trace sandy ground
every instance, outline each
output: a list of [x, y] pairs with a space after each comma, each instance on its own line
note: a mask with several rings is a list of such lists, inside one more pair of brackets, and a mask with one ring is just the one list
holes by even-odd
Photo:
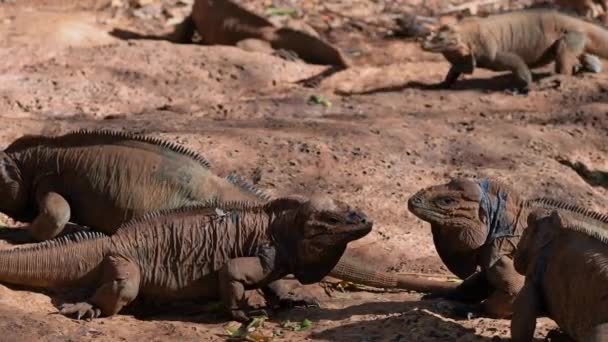
[[[552, 68], [538, 70], [539, 89], [527, 96], [515, 96], [505, 92], [510, 76], [479, 70], [459, 82], [453, 90], [430, 90], [425, 87], [442, 80], [449, 66], [441, 56], [422, 52], [413, 40], [354, 35], [340, 29], [327, 36], [346, 51], [359, 51], [353, 68], [326, 79], [316, 90], [293, 83], [320, 72], [325, 68], [225, 46], [179, 45], [164, 41], [142, 40], [125, 41], [108, 34], [113, 28], [140, 30], [170, 30], [162, 21], [121, 14], [111, 9], [92, 10], [82, 7], [32, 6], [32, 2], [0, 4], [0, 148], [23, 134], [58, 134], [78, 128], [108, 128], [164, 137], [202, 152], [220, 175], [233, 170], [246, 177], [261, 176], [258, 186], [274, 193], [326, 193], [360, 206], [375, 222], [373, 233], [352, 245], [352, 251], [389, 271], [438, 273], [449, 275], [433, 248], [429, 226], [407, 212], [406, 199], [420, 188], [459, 176], [495, 176], [507, 181], [526, 196], [548, 195], [567, 199], [605, 213], [608, 206], [607, 185], [585, 179], [562, 161], [580, 162], [592, 170], [608, 170], [608, 77], [607, 73], [560, 78], [543, 78]], [[509, 321], [480, 318], [465, 320], [450, 317], [446, 301], [420, 301], [420, 294], [328, 291], [316, 284], [302, 289], [322, 300], [322, 308], [275, 313], [261, 331], [271, 333], [287, 320], [311, 319], [313, 327], [299, 332], [286, 331], [274, 340], [297, 341], [493, 341], [508, 336]], [[43, 293], [0, 286], [0, 341], [89, 341], [166, 340], [192, 341], [225, 340], [225, 319], [191, 303], [164, 305], [154, 311], [143, 305], [113, 317], [82, 323], [55, 314], [58, 301], [81, 298], [84, 294], [60, 291]], [[554, 326], [550, 320], [541, 318], [537, 334], [540, 339]], [[309, 104], [311, 95], [324, 96], [332, 106]]]

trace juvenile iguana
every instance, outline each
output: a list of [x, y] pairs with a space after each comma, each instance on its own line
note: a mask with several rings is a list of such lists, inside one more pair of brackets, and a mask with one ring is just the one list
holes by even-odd
[[111, 234], [120, 224], [151, 211], [174, 208], [216, 200], [243, 200], [263, 202], [269, 199], [259, 192], [245, 188], [238, 178], [231, 176], [224, 178], [215, 175], [204, 157], [182, 146], [158, 139], [114, 131], [90, 131], [82, 130], [55, 137], [35, 136], [24, 136], [11, 143], [0, 155], [0, 211], [14, 219], [31, 223], [29, 230], [32, 236], [38, 240], [45, 240], [57, 236], [69, 221]]
[[196, 206], [155, 212], [125, 224], [110, 237], [97, 233], [80, 233], [29, 246], [23, 246], [0, 252], [0, 282], [45, 288], [66, 287], [95, 287], [96, 291], [89, 301], [61, 306], [61, 313], [93, 318], [115, 314], [139, 295], [164, 298], [220, 298], [233, 319], [244, 321], [249, 319], [243, 310], [244, 290], [260, 288], [273, 293], [272, 283], [289, 274], [293, 274], [303, 285], [320, 281], [336, 264], [349, 243], [368, 234], [373, 225], [363, 213], [350, 207], [345, 203], [325, 198], [314, 198], [303, 203], [290, 198], [280, 198], [263, 205], [231, 203], [212, 206]]
[[525, 284], [516, 298], [511, 326], [512, 340], [516, 342], [532, 341], [537, 317], [546, 315], [555, 320], [561, 329], [577, 342], [603, 342], [608, 340], [608, 242], [608, 215], [586, 213], [584, 214], [537, 211], [528, 216], [528, 227], [524, 232], [518, 245], [514, 260], [515, 269], [526, 276]]
[[519, 83], [518, 88], [528, 91], [532, 84], [532, 76], [530, 68], [535, 68], [555, 62], [555, 72], [563, 74], [571, 75], [579, 59], [585, 68], [597, 72], [601, 71], [601, 64], [596, 56], [608, 59], [608, 31], [600, 26], [554, 10], [542, 9], [533, 9], [494, 15], [483, 18], [467, 18], [454, 26], [446, 25], [441, 27], [436, 34], [430, 36], [421, 44], [424, 50], [441, 53], [451, 63], [451, 67], [442, 85], [449, 88], [462, 73], [471, 74], [476, 67], [497, 71], [512, 71]]
[[509, 317], [512, 312], [512, 302], [524, 283], [524, 277], [517, 273], [513, 265], [513, 256], [522, 233], [526, 227], [526, 219], [529, 213], [540, 208], [557, 210], [561, 213], [577, 213], [592, 216], [589, 212], [570, 204], [551, 199], [540, 198], [524, 200], [510, 187], [497, 180], [485, 178], [478, 181], [466, 179], [454, 179], [447, 183], [433, 186], [421, 190], [408, 199], [408, 209], [419, 218], [430, 223], [434, 244], [441, 259], [450, 271], [464, 280], [455, 290], [439, 291], [427, 297], [441, 297], [482, 304], [476, 308], [493, 317]]

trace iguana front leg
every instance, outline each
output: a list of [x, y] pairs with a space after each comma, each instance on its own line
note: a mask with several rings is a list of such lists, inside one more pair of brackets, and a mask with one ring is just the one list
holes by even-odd
[[555, 72], [559, 74], [572, 75], [576, 66], [578, 57], [583, 54], [585, 46], [587, 42], [586, 35], [581, 32], [570, 32], [556, 42], [556, 49]]
[[532, 283], [529, 282], [521, 289], [516, 298], [513, 305], [513, 316], [511, 320], [511, 334], [513, 342], [529, 342], [533, 340], [534, 331], [536, 326], [536, 320], [541, 312], [541, 304], [539, 296]]
[[532, 83], [532, 76], [531, 72], [529, 68], [521, 57], [516, 54], [508, 52], [497, 52], [494, 59], [491, 63], [494, 69], [499, 71], [502, 70], [509, 70], [513, 72], [518, 81], [524, 84], [522, 88], [526, 91], [530, 90]]
[[124, 306], [128, 304], [136, 298], [139, 291], [140, 277], [139, 267], [133, 261], [121, 256], [112, 255], [106, 257], [102, 264], [102, 278], [101, 285], [96, 291], [89, 302], [84, 302], [73, 304], [64, 304], [60, 309], [60, 313], [67, 315], [76, 314], [76, 319], [87, 318], [96, 318], [100, 316], [110, 316], [119, 312]]
[[511, 316], [513, 303], [517, 294], [523, 286], [525, 278], [515, 271], [512, 259], [506, 256], [503, 256], [498, 260], [488, 269], [487, 274], [488, 281], [494, 290], [490, 296], [483, 302], [483, 308], [484, 312], [493, 317], [500, 318]]
[[462, 75], [463, 71], [461, 71], [460, 67], [456, 65], [452, 65], [443, 81], [439, 84], [439, 87], [444, 88], [450, 88], [458, 79], [458, 78]]
[[265, 269], [259, 257], [244, 257], [232, 259], [219, 270], [219, 286], [221, 298], [227, 311], [228, 310], [233, 319], [242, 322], [247, 322], [249, 318], [242, 309], [244, 305], [245, 295], [245, 290], [266, 281], [272, 270]]
[[488, 281], [485, 270], [475, 273], [467, 278], [457, 287], [453, 289], [434, 292], [424, 296], [423, 299], [440, 298], [465, 302], [478, 302], [486, 298], [490, 294], [491, 290], [490, 284]]
[[29, 227], [29, 231], [32, 237], [39, 241], [47, 240], [55, 237], [62, 231], [69, 220], [71, 215], [69, 203], [59, 194], [55, 192], [46, 192], [38, 191], [36, 198], [38, 206], [38, 214]]
[[299, 306], [310, 307], [319, 307], [319, 302], [316, 298], [312, 297], [307, 297], [296, 294], [290, 292], [284, 280], [279, 280], [272, 282], [262, 289], [266, 297], [272, 300], [276, 301], [281, 308], [291, 308]]

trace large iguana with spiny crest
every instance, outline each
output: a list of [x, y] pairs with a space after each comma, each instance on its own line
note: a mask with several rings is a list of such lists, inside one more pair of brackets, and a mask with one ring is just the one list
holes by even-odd
[[29, 246], [23, 246], [0, 252], [0, 282], [45, 288], [66, 287], [92, 287], [97, 289], [88, 302], [64, 305], [60, 311], [64, 314], [76, 314], [79, 320], [82, 316], [91, 318], [116, 314], [139, 295], [164, 298], [220, 298], [233, 319], [244, 321], [249, 319], [243, 308], [245, 290], [261, 288], [272, 294], [274, 282], [291, 273], [304, 285], [320, 281], [336, 264], [349, 243], [368, 234], [373, 225], [363, 213], [341, 202], [325, 198], [313, 198], [305, 202], [290, 198], [280, 198], [261, 205], [232, 203], [209, 206], [194, 206], [151, 213], [123, 225], [110, 237], [95, 233], [81, 233]]
[[524, 277], [517, 273], [513, 265], [513, 256], [522, 233], [527, 225], [526, 219], [532, 211], [541, 209], [558, 211], [565, 214], [573, 213], [594, 218], [596, 214], [573, 205], [556, 200], [541, 198], [524, 200], [511, 188], [498, 180], [485, 178], [478, 181], [459, 178], [444, 184], [432, 186], [421, 190], [408, 199], [408, 209], [419, 218], [430, 223], [435, 246], [440, 257], [449, 270], [464, 281], [456, 289], [447, 291], [438, 291], [426, 297], [442, 297], [475, 303], [473, 308], [464, 307], [468, 310], [475, 311], [479, 310], [492, 317], [509, 317], [512, 313], [512, 302], [524, 283]]
[[532, 84], [532, 75], [530, 69], [546, 65], [554, 61], [556, 73], [571, 75], [576, 68], [579, 59], [585, 68], [597, 72], [601, 71], [601, 64], [596, 56], [608, 59], [608, 31], [600, 26], [554, 10], [542, 9], [533, 9], [493, 15], [483, 18], [474, 17], [465, 19], [456, 25], [445, 25], [421, 44], [426, 51], [442, 53], [452, 65], [442, 85], [449, 88], [462, 73], [471, 74], [476, 67], [497, 71], [512, 71], [517, 80], [517, 88], [528, 90]]
[[92, 131], [82, 130], [55, 137], [37, 136], [24, 136], [11, 143], [0, 155], [0, 211], [14, 219], [31, 223], [29, 230], [34, 239], [44, 240], [54, 237], [61, 232], [68, 221], [89, 227], [110, 234], [122, 223], [151, 211], [175, 208], [217, 200], [244, 200], [261, 203], [269, 199], [254, 190], [250, 191], [238, 177], [230, 176], [224, 179], [213, 173], [207, 160], [201, 155], [182, 146], [159, 139], [115, 131]]
[[[25, 136], [16, 140], [0, 154], [0, 211], [17, 220], [32, 222], [29, 229], [33, 236], [39, 240], [49, 239], [60, 233], [68, 221], [87, 226], [111, 235], [123, 223], [153, 211], [221, 201], [243, 200], [252, 203], [264, 203], [273, 198], [234, 174], [223, 179], [212, 172], [206, 159], [199, 154], [182, 146], [158, 139], [114, 131], [78, 131], [55, 137], [35, 136]], [[361, 261], [346, 256], [330, 275], [340, 279], [355, 281], [369, 286], [405, 288], [411, 290], [424, 291], [453, 287], [452, 283], [440, 282], [402, 275], [389, 274], [365, 267]]]
[[581, 213], [568, 213], [542, 210], [534, 212], [527, 217], [528, 227], [524, 232], [518, 245], [514, 260], [515, 269], [521, 274], [526, 276], [525, 284], [515, 299], [511, 327], [511, 333], [513, 342], [531, 342], [533, 339], [537, 316], [548, 316], [556, 321], [561, 329], [577, 342], [600, 342], [608, 340], [608, 264], [608, 215], [585, 215]]

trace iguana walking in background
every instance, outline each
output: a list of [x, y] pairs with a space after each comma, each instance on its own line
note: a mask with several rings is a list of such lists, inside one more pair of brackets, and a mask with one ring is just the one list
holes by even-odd
[[608, 341], [608, 267], [608, 215], [583, 215], [544, 210], [528, 215], [528, 227], [524, 232], [518, 245], [514, 260], [515, 269], [526, 276], [525, 284], [515, 299], [511, 330], [511, 335], [514, 342], [529, 342], [533, 340], [537, 317], [546, 315], [555, 320], [561, 329], [577, 342], [601, 342]]
[[524, 283], [524, 277], [517, 273], [513, 265], [513, 256], [522, 233], [527, 226], [526, 219], [531, 211], [541, 209], [557, 210], [561, 213], [573, 213], [594, 218], [597, 214], [570, 204], [544, 198], [524, 200], [513, 189], [499, 181], [486, 178], [477, 181], [466, 179], [455, 179], [445, 184], [432, 186], [419, 191], [408, 199], [408, 209], [419, 218], [430, 223], [434, 244], [441, 259], [450, 271], [465, 281], [455, 289], [447, 291], [439, 291], [427, 297], [440, 297], [481, 304], [472, 310], [479, 310], [492, 317], [509, 317], [512, 313], [512, 302]]
[[446, 25], [441, 27], [436, 34], [432, 35], [422, 43], [422, 48], [427, 51], [442, 53], [452, 65], [442, 85], [449, 88], [462, 73], [471, 74], [476, 67], [497, 71], [511, 71], [515, 75], [519, 88], [525, 91], [529, 90], [533, 81], [530, 69], [546, 65], [555, 61], [555, 71], [560, 74], [572, 75], [579, 60], [585, 68], [597, 72], [601, 70], [601, 63], [596, 57], [608, 58], [608, 31], [600, 26], [554, 10], [542, 9], [533, 9], [494, 15], [483, 18], [468, 18], [453, 26]]
[[263, 202], [269, 199], [259, 192], [249, 189], [236, 177], [221, 178], [212, 172], [206, 159], [197, 153], [179, 145], [158, 139], [114, 131], [90, 131], [82, 130], [55, 137], [35, 136], [25, 136], [16, 140], [0, 153], [0, 211], [14, 219], [31, 223], [29, 230], [34, 239], [44, 240], [57, 236], [68, 221], [87, 226], [108, 234], [113, 233], [120, 224], [151, 211], [175, 208], [217, 200], [231, 201], [236, 200]]
[[97, 289], [88, 302], [63, 305], [61, 313], [91, 318], [116, 314], [139, 295], [163, 298], [220, 298], [233, 319], [244, 321], [249, 319], [243, 308], [245, 290], [264, 288], [269, 295], [276, 291], [272, 286], [275, 281], [291, 273], [304, 285], [320, 281], [336, 264], [349, 243], [368, 234], [373, 225], [363, 213], [341, 202], [325, 198], [314, 198], [305, 202], [283, 197], [262, 205], [232, 203], [210, 206], [198, 206], [155, 212], [125, 224], [110, 237], [97, 233], [80, 233], [37, 244], [0, 251], [0, 282], [45, 288], [66, 287], [92, 287]]

